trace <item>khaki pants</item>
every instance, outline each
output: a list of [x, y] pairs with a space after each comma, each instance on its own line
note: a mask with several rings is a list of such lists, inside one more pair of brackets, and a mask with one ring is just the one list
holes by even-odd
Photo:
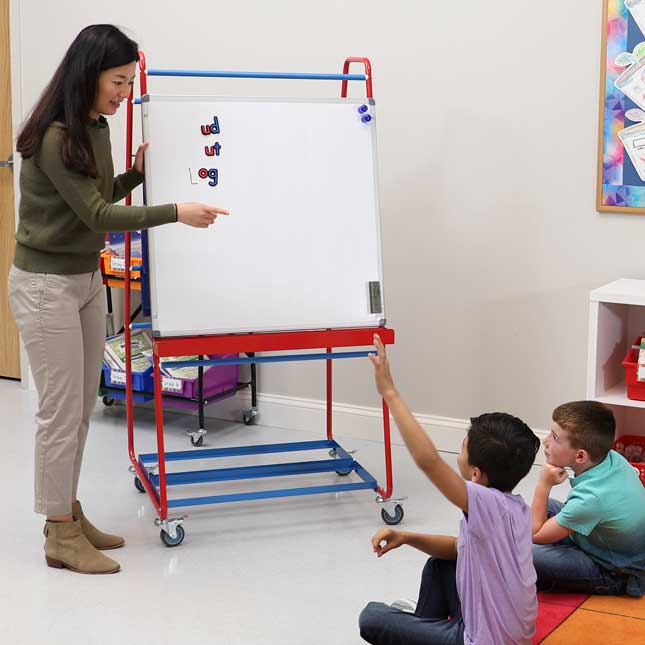
[[37, 428], [35, 452], [35, 512], [52, 516], [72, 513], [72, 500], [76, 496], [81, 465], [91, 414], [96, 403], [105, 338], [105, 298], [100, 272], [71, 275], [46, 274], [25, 272], [13, 266], [9, 275], [9, 302], [26, 349], [38, 394]]

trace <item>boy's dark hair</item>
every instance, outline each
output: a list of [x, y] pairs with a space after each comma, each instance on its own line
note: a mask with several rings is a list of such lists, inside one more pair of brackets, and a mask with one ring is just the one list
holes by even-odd
[[615, 433], [615, 421], [613, 413], [607, 406], [595, 401], [577, 401], [563, 404], [555, 408], [552, 418], [561, 428], [567, 432], [570, 446], [575, 449], [585, 449], [594, 463], [600, 463], [607, 455], [613, 444]]
[[48, 85], [43, 92], [18, 136], [16, 148], [24, 159], [34, 156], [49, 125], [54, 121], [61, 121], [65, 126], [62, 144], [62, 159], [66, 168], [93, 177], [97, 175], [96, 165], [87, 129], [89, 114], [96, 95], [99, 76], [102, 71], [125, 65], [138, 60], [138, 45], [114, 25], [98, 24], [84, 28], [70, 46]]
[[511, 492], [522, 478], [526, 476], [534, 462], [540, 443], [539, 439], [522, 420], [507, 413], [488, 413], [470, 419], [471, 425], [468, 435], [468, 460], [470, 465], [478, 467], [487, 476], [490, 486], [504, 492]]

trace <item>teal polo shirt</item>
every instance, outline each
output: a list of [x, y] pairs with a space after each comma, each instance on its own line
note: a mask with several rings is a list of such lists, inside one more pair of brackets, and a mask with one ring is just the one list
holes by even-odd
[[555, 517], [560, 525], [574, 531], [571, 537], [574, 543], [602, 567], [628, 576], [627, 594], [639, 596], [645, 593], [645, 488], [639, 479], [637, 471], [618, 453], [611, 450], [603, 461], [571, 480], [572, 488], [562, 509]]

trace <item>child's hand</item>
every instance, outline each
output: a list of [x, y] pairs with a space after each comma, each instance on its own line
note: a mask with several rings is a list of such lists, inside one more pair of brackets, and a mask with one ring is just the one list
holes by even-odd
[[[401, 533], [387, 527], [379, 530], [372, 538], [372, 543], [373, 551], [380, 557], [389, 551], [399, 547], [404, 544]], [[386, 544], [381, 545], [382, 541]]]
[[136, 153], [135, 158], [134, 166], [138, 172], [144, 174], [144, 154], [150, 143], [145, 143], [140, 145]]
[[544, 484], [550, 487], [561, 484], [568, 479], [568, 474], [564, 468], [559, 467], [548, 464], [543, 464], [540, 475], [540, 483]]
[[377, 350], [377, 355], [369, 354], [369, 358], [375, 369], [375, 378], [377, 390], [382, 397], [385, 398], [396, 393], [396, 389], [393, 382], [387, 357], [386, 350], [378, 334], [374, 334], [374, 344]]

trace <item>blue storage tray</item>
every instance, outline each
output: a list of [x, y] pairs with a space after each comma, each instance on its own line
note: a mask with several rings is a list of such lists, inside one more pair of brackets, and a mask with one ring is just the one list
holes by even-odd
[[[143, 372], [132, 372], [132, 382], [133, 390], [141, 392], [154, 392], [153, 368], [151, 366]], [[125, 390], [125, 372], [118, 371], [113, 372], [109, 366], [104, 363], [102, 367], [106, 386], [112, 388], [116, 388]]]

